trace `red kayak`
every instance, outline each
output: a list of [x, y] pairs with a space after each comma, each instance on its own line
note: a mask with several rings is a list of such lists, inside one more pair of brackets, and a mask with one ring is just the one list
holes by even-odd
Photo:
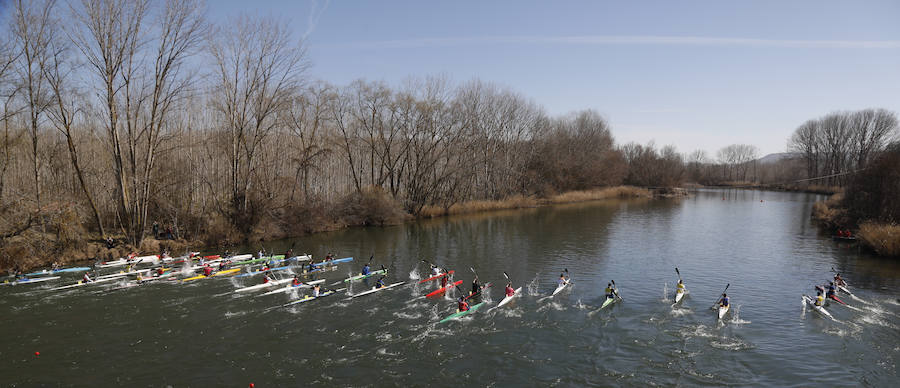
[[449, 274], [452, 274], [456, 271], [451, 270], [450, 271], [419, 281], [418, 283], [424, 283], [433, 280], [439, 279]]
[[831, 295], [828, 297], [842, 304], [847, 305], [846, 303], [841, 300], [835, 295]]
[[426, 295], [426, 298], [429, 298], [442, 295], [449, 289], [459, 285], [463, 283], [463, 280], [459, 280], [451, 284], [448, 284], [447, 286], [434, 291]]

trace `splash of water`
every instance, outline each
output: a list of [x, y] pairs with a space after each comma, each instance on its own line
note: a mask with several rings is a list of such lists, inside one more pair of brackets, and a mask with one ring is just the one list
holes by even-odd
[[539, 274], [536, 274], [534, 278], [528, 283], [526, 287], [529, 296], [536, 296], [540, 295], [538, 291], [538, 278]]

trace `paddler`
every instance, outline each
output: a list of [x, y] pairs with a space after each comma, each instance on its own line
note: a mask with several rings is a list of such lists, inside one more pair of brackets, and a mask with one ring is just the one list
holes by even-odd
[[382, 276], [375, 284], [374, 288], [378, 289], [386, 286], [384, 280], [384, 276]]
[[160, 267], [156, 269], [156, 273], [157, 277], [163, 275], [165, 271], [163, 267]]
[[568, 279], [565, 277], [564, 273], [561, 273], [559, 278], [558, 281], [558, 287], [560, 287], [568, 283]]
[[821, 291], [822, 290], [817, 290], [817, 296], [815, 301], [815, 305], [820, 307], [823, 306], [824, 301], [824, 297]]
[[469, 310], [469, 306], [464, 297], [459, 297], [458, 300], [458, 311], [456, 312], [463, 312]]
[[441, 278], [441, 287], [443, 288], [447, 286], [449, 279], [449, 275]]
[[506, 297], [511, 297], [515, 294], [515, 290], [512, 288], [511, 283], [512, 282], [508, 282], [505, 289], [505, 293]]
[[440, 275], [440, 269], [436, 266], [432, 264], [431, 265], [431, 277], [437, 276]]
[[842, 278], [839, 273], [836, 273], [834, 277], [834, 284], [836, 284], [838, 286], [846, 286], [846, 283]]
[[299, 275], [295, 275], [292, 281], [292, 286], [295, 287], [302, 285], [302, 283], [299, 278]]
[[729, 305], [729, 298], [728, 298], [726, 293], [723, 293], [722, 296], [719, 301], [719, 306], [722, 307], [728, 307]]
[[320, 286], [319, 284], [315, 284], [313, 288], [313, 297], [317, 298], [318, 297], [320, 296]]
[[267, 271], [264, 275], [262, 284], [266, 284], [273, 280], [271, 273]]
[[227, 260], [224, 260], [220, 261], [218, 268], [221, 271], [227, 269], [228, 263], [228, 261]]
[[365, 276], [370, 274], [371, 270], [370, 271], [370, 266], [367, 262], [362, 269], [361, 274], [361, 275]]
[[54, 261], [51, 266], [51, 270], [55, 271], [59, 269], [60, 265], [58, 261]]
[[207, 263], [203, 268], [203, 272], [204, 276], [209, 277], [213, 274], [213, 269]]
[[608, 283], [608, 284], [605, 290], [606, 298], [609, 299], [613, 299], [617, 293], [614, 286], [613, 287], [612, 283]]
[[828, 288], [826, 292], [826, 296], [827, 298], [836, 299], [836, 287], [834, 283], [835, 282], [829, 282]]
[[676, 292], [682, 292], [682, 294], [685, 290], [685, 286], [683, 283], [682, 279], [679, 279], [678, 283], [677, 284], [677, 288]]
[[90, 272], [85, 272], [82, 278], [82, 283], [90, 283], [94, 281], [94, 280], [90, 278], [89, 273]]
[[476, 275], [472, 283], [472, 289], [470, 293], [470, 295], [473, 295], [478, 293], [479, 291], [480, 293], [480, 286], [479, 284], [477, 275]]

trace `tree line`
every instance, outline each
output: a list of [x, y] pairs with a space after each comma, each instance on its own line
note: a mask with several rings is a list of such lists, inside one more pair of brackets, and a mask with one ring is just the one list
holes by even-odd
[[[593, 109], [553, 117], [535, 102], [513, 90], [477, 79], [456, 84], [443, 77], [411, 78], [398, 85], [362, 80], [339, 86], [311, 78], [307, 49], [283, 20], [239, 14], [222, 24], [211, 23], [202, 0], [15, 0], [4, 4], [0, 48], [0, 248], [17, 239], [28, 242], [17, 254], [30, 255], [83, 247], [88, 235], [95, 239], [113, 235], [139, 247], [155, 221], [182, 237], [215, 241], [295, 235], [325, 229], [328, 224], [378, 224], [393, 218], [419, 214], [426, 207], [448, 208], [469, 200], [498, 200], [518, 195], [536, 196], [615, 185], [676, 186], [688, 181], [710, 184], [780, 178], [797, 175], [796, 169], [768, 170], [755, 165], [759, 153], [754, 146], [737, 144], [721, 149], [714, 158], [700, 150], [684, 156], [671, 146], [616, 144], [607, 120]], [[834, 158], [823, 148], [816, 148], [816, 173], [857, 166], [881, 146], [873, 133], [897, 127], [875, 110], [863, 140], [853, 140], [854, 158]], [[824, 133], [831, 124], [817, 124], [816, 131]]]

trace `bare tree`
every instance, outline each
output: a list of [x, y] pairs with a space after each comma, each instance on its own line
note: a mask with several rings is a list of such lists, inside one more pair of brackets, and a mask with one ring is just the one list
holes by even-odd
[[40, 129], [50, 102], [44, 71], [48, 64], [51, 42], [55, 37], [59, 23], [53, 15], [56, 0], [35, 1], [29, 2], [17, 0], [14, 7], [13, 35], [21, 51], [18, 62], [17, 70], [23, 85], [23, 95], [26, 99], [25, 108], [27, 115], [27, 125], [31, 139], [31, 151], [34, 192], [37, 209], [41, 208], [41, 191], [39, 171], [41, 163], [39, 150]]
[[292, 42], [291, 33], [285, 23], [263, 18], [253, 18], [244, 16], [230, 22], [227, 28], [216, 29], [210, 37], [210, 53], [214, 61], [215, 77], [212, 101], [224, 128], [230, 135], [230, 174], [232, 219], [236, 226], [248, 228], [255, 224], [257, 215], [250, 210], [252, 189], [263, 142], [279, 123], [277, 116], [278, 112], [288, 111], [292, 98], [298, 91], [308, 64], [303, 42]]
[[66, 42], [57, 39], [52, 44], [48, 62], [43, 71], [52, 95], [52, 104], [48, 111], [49, 118], [55, 127], [65, 138], [70, 161], [81, 188], [88, 203], [101, 236], [106, 234], [100, 213], [86, 181], [76, 145], [74, 128], [77, 115], [82, 114], [81, 107], [86, 103], [85, 98], [76, 88], [72, 81], [75, 65], [72, 61]]

